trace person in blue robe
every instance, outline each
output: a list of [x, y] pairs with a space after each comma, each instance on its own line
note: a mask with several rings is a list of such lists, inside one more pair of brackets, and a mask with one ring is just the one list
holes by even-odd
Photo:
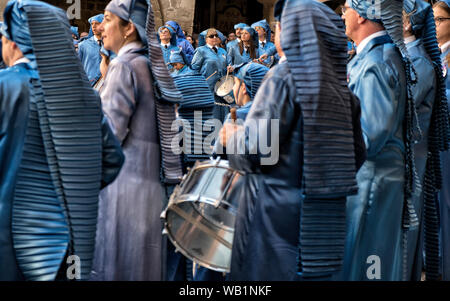
[[[195, 51], [194, 57], [192, 61], [191, 68], [200, 73], [205, 77], [212, 92], [215, 93], [215, 86], [218, 81], [227, 74], [227, 52], [222, 48], [218, 47], [218, 40], [219, 36], [216, 29], [211, 28], [203, 32], [199, 39], [199, 45], [202, 45], [202, 40], [205, 41], [205, 45], [198, 47]], [[219, 96], [215, 95], [216, 105], [214, 112], [215, 118], [223, 121], [227, 113], [229, 113], [229, 105]]]
[[[365, 155], [359, 122], [358, 103], [346, 86], [346, 40], [341, 19], [325, 5], [315, 0], [288, 0], [278, 2], [274, 11], [281, 23], [277, 23], [275, 43], [281, 58], [280, 63], [269, 71], [257, 93], [243, 127], [229, 123], [225, 124], [220, 133], [221, 144], [237, 151], [227, 155], [232, 168], [245, 171], [245, 181], [240, 194], [232, 256], [230, 279], [234, 281], [252, 281], [303, 280], [329, 277], [341, 269], [345, 236], [345, 200], [348, 195], [356, 193], [356, 171], [360, 162], [357, 150], [362, 150], [361, 157]], [[257, 145], [261, 139], [271, 139], [273, 153], [263, 152], [261, 145]], [[300, 55], [306, 48], [312, 54], [308, 57]], [[278, 121], [277, 131], [271, 132], [274, 120]], [[323, 40], [329, 48], [312, 41]], [[299, 35], [305, 37], [301, 44], [295, 37]], [[317, 74], [310, 73], [310, 68], [316, 70]], [[334, 110], [321, 109], [330, 107]], [[338, 122], [329, 120], [337, 118]], [[279, 155], [272, 159], [274, 153]]]
[[171, 52], [169, 59], [169, 64], [172, 65], [171, 72], [172, 77], [188, 75], [197, 74], [199, 73], [195, 71], [190, 68], [188, 63], [186, 57], [181, 49], [179, 49]]
[[[73, 49], [72, 41], [64, 38], [70, 35], [69, 22], [64, 11], [41, 1], [27, 0], [13, 0], [8, 2], [3, 15], [5, 22], [0, 29], [4, 44], [3, 55], [8, 68], [0, 72], [0, 183], [0, 281], [30, 280], [43, 281], [56, 280], [89, 279], [95, 240], [99, 190], [113, 182], [120, 170], [124, 159], [120, 146], [102, 113], [99, 96], [92, 89]], [[82, 262], [77, 273], [71, 274], [69, 268], [74, 261]], [[52, 35], [45, 35], [48, 27], [52, 28]], [[63, 77], [65, 81], [55, 83], [54, 79]]]
[[164, 24], [169, 27], [174, 31], [175, 31], [177, 39], [177, 46], [181, 48], [186, 56], [186, 58], [189, 64], [190, 64], [193, 58], [194, 52], [195, 51], [193, 46], [192, 45], [186, 38], [181, 27], [177, 22], [173, 21], [168, 21]]
[[250, 27], [246, 24], [244, 23], [241, 23], [234, 25], [235, 35], [236, 33], [236, 39], [232, 41], [230, 41], [227, 45], [227, 53], [229, 49], [231, 47], [233, 47], [238, 44], [241, 40], [242, 30], [247, 27]]
[[258, 53], [259, 42], [258, 33], [251, 27], [247, 27], [242, 30], [241, 41], [237, 44], [233, 46], [228, 48], [227, 55], [227, 65], [230, 66], [230, 71], [233, 72], [234, 68], [239, 65], [246, 63], [251, 62], [259, 58]]
[[167, 65], [168, 69], [171, 71], [172, 67], [169, 62], [169, 59], [172, 51], [177, 51], [181, 49], [177, 46], [177, 37], [175, 33], [171, 27], [167, 26], [163, 26], [158, 29], [158, 40], [159, 40], [161, 44], [161, 48], [163, 55], [164, 60]]
[[[402, 1], [381, 0], [379, 14], [370, 13], [371, 2], [364, 0], [346, 2], [343, 12], [347, 36], [357, 44], [357, 53], [348, 66], [349, 87], [361, 101], [362, 115], [361, 121], [367, 152], [367, 159], [357, 176], [359, 190], [358, 195], [349, 197], [347, 201], [347, 227], [348, 233], [345, 251], [344, 269], [341, 280], [370, 280], [399, 281], [403, 279], [407, 229], [417, 226], [417, 214], [410, 201], [413, 188], [411, 184], [415, 178], [413, 147], [413, 135], [418, 132], [417, 123], [413, 123], [415, 108], [414, 102], [407, 92], [412, 81], [413, 68], [405, 69], [411, 61], [403, 41], [403, 26], [401, 18], [394, 20], [392, 16], [402, 15]], [[356, 22], [360, 17], [364, 18], [364, 22]]]
[[[438, 88], [443, 80], [440, 68], [439, 52], [432, 9], [428, 3], [422, 0], [404, 0], [404, 34], [406, 46], [414, 68], [417, 74], [417, 83], [411, 89], [412, 94], [417, 113], [417, 119], [421, 131], [414, 149], [414, 161], [418, 181], [411, 197], [411, 201], [419, 219], [417, 227], [409, 227], [407, 241], [408, 248], [404, 250], [407, 258], [403, 268], [403, 279], [420, 281], [423, 269], [428, 280], [437, 279], [439, 274], [438, 255], [439, 251], [438, 244], [438, 211], [436, 193], [440, 188], [436, 180], [430, 181], [435, 175], [441, 173], [441, 166], [434, 166], [435, 158], [439, 158], [441, 146], [446, 144], [444, 135], [449, 131], [441, 126], [441, 109], [448, 106], [441, 101], [445, 96], [442, 89]], [[425, 269], [423, 266], [425, 252]]]
[[[443, 148], [439, 150], [444, 151], [441, 155], [442, 173], [442, 178], [441, 189], [439, 193], [440, 225], [441, 249], [442, 265], [441, 270], [442, 280], [450, 281], [450, 151], [448, 151], [448, 139], [447, 141], [442, 141], [441, 145], [446, 146], [447, 149]], [[437, 38], [439, 46], [441, 50], [441, 60], [443, 75], [444, 77], [440, 87], [445, 87], [447, 101], [450, 99], [450, 78], [449, 74], [450, 48], [450, 32], [449, 28], [450, 22], [450, 0], [441, 0], [434, 4], [433, 8], [436, 27]], [[442, 102], [441, 112], [445, 112], [445, 106]], [[447, 113], [450, 109], [448, 106], [450, 102], [447, 103]], [[446, 113], [441, 113], [441, 116], [446, 116]], [[440, 123], [446, 123], [442, 119]]]
[[100, 24], [103, 20], [103, 13], [89, 18], [89, 21], [93, 35], [87, 39], [78, 44], [78, 54], [87, 75], [90, 82], [93, 87], [101, 76], [100, 69], [100, 65], [101, 59], [100, 52], [102, 40], [102, 34], [99, 28]]
[[[273, 53], [276, 48], [274, 44], [271, 41], [271, 30], [270, 26], [266, 20], [261, 20], [251, 25], [251, 27], [257, 31], [259, 39], [258, 41], [259, 45], [258, 50], [258, 59], [265, 54], [269, 53]], [[273, 54], [272, 56], [268, 56], [267, 60], [260, 60], [260, 63], [262, 63], [269, 68], [274, 65], [275, 59]]]
[[[122, 147], [125, 155], [125, 163], [116, 180], [101, 192], [100, 198], [98, 227], [92, 276], [92, 280], [121, 281], [159, 281], [165, 279], [166, 268], [165, 259], [167, 248], [162, 233], [162, 225], [160, 216], [169, 194], [167, 186], [179, 184], [183, 174], [181, 156], [174, 153], [170, 146], [177, 133], [171, 130], [172, 123], [176, 120], [174, 103], [182, 101], [182, 96], [176, 88], [165, 65], [160, 45], [155, 33], [153, 13], [147, 0], [111, 0], [105, 9], [105, 20], [102, 24], [105, 49], [112, 51], [118, 55], [109, 65], [101, 95], [103, 109], [111, 124], [112, 128]], [[119, 31], [130, 33], [126, 36], [122, 36]]]

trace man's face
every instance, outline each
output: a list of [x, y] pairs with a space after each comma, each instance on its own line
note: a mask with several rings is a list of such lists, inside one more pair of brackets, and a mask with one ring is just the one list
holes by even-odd
[[236, 32], [236, 36], [239, 38], [241, 38], [242, 30], [242, 28], [237, 28], [235, 34]]
[[163, 41], [169, 41], [171, 38], [171, 34], [169, 30], [170, 29], [164, 28], [163, 28], [159, 31], [160, 39]]
[[173, 68], [177, 70], [181, 70], [185, 65], [180, 63], [172, 63]]
[[346, 2], [342, 10], [343, 14], [342, 15], [342, 19], [344, 20], [346, 28], [346, 35], [351, 39], [353, 39], [352, 35], [353, 36], [355, 32], [358, 27], [358, 13], [347, 4], [347, 2]]
[[97, 35], [101, 35], [100, 24], [102, 24], [96, 21], [93, 21], [91, 24], [92, 30], [94, 35], [99, 36]]
[[228, 36], [228, 40], [231, 41], [235, 40], [236, 39], [236, 35], [234, 33], [230, 33]]

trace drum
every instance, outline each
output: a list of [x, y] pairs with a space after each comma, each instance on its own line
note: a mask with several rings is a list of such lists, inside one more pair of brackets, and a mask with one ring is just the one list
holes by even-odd
[[231, 104], [235, 102], [233, 91], [234, 81], [234, 76], [231, 75], [227, 76], [229, 77], [225, 76], [218, 80], [215, 86], [215, 92], [218, 96], [223, 98], [228, 104]]
[[167, 234], [177, 250], [197, 264], [212, 270], [220, 272], [230, 272], [232, 244], [233, 242], [235, 221], [237, 210], [237, 199], [233, 194], [237, 191], [236, 187], [237, 181], [242, 174], [230, 168], [227, 161], [219, 159], [203, 162], [197, 162], [184, 178], [180, 185], [176, 187], [170, 198], [168, 206], [161, 216], [164, 222], [164, 229], [163, 234]]

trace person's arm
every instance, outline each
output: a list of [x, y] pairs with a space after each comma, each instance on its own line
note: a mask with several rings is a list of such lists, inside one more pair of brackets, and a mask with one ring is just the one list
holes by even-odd
[[188, 42], [190, 41], [184, 40], [184, 45], [183, 50], [185, 54], [187, 60], [189, 64], [191, 64], [194, 54], [194, 50], [193, 46]]
[[[286, 142], [290, 135], [292, 124], [298, 117], [296, 113], [296, 108], [294, 96], [290, 90], [289, 83], [285, 80], [279, 77], [269, 77], [262, 85], [256, 96], [253, 104], [243, 126], [237, 127], [235, 132], [231, 134], [226, 143], [227, 149], [235, 150], [235, 154], [228, 154], [228, 158], [232, 167], [238, 169], [242, 169], [246, 171], [255, 171], [262, 165], [274, 165], [278, 162], [278, 158], [281, 146]], [[270, 153], [262, 149], [262, 147], [266, 147], [270, 148]], [[262, 141], [268, 141], [263, 144]], [[228, 127], [232, 126], [228, 123]]]
[[377, 63], [367, 67], [364, 73], [360, 75], [359, 80], [361, 83], [354, 92], [359, 97], [361, 104], [361, 124], [364, 138], [369, 157], [375, 156], [382, 150], [395, 128], [396, 123], [398, 123], [397, 116], [399, 101], [396, 91], [398, 91], [398, 79], [391, 68], [386, 63]]
[[114, 181], [118, 175], [124, 162], [125, 158], [119, 143], [117, 139], [114, 135], [108, 123], [106, 115], [102, 120], [102, 140], [103, 144], [102, 159], [102, 189]]
[[122, 145], [128, 134], [130, 120], [136, 108], [136, 102], [134, 86], [134, 74], [129, 66], [125, 62], [118, 61], [117, 63], [111, 64], [101, 97], [102, 99], [103, 111], [110, 121], [111, 127], [115, 135]]
[[196, 71], [201, 71], [201, 69], [203, 64], [204, 58], [200, 50], [198, 49], [196, 49], [194, 53], [194, 55], [191, 64], [191, 69], [195, 70]]

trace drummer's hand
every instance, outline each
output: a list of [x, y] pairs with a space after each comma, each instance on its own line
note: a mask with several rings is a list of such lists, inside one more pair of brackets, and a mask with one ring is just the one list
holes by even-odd
[[268, 54], [262, 54], [264, 55], [260, 56], [259, 60], [264, 61], [268, 58]]
[[221, 129], [219, 133], [220, 142], [223, 146], [227, 147], [227, 143], [232, 137], [239, 129], [239, 126], [235, 124], [230, 122], [226, 122]]
[[227, 66], [227, 70], [229, 73], [233, 73], [235, 68], [234, 67], [230, 65], [231, 66]]

